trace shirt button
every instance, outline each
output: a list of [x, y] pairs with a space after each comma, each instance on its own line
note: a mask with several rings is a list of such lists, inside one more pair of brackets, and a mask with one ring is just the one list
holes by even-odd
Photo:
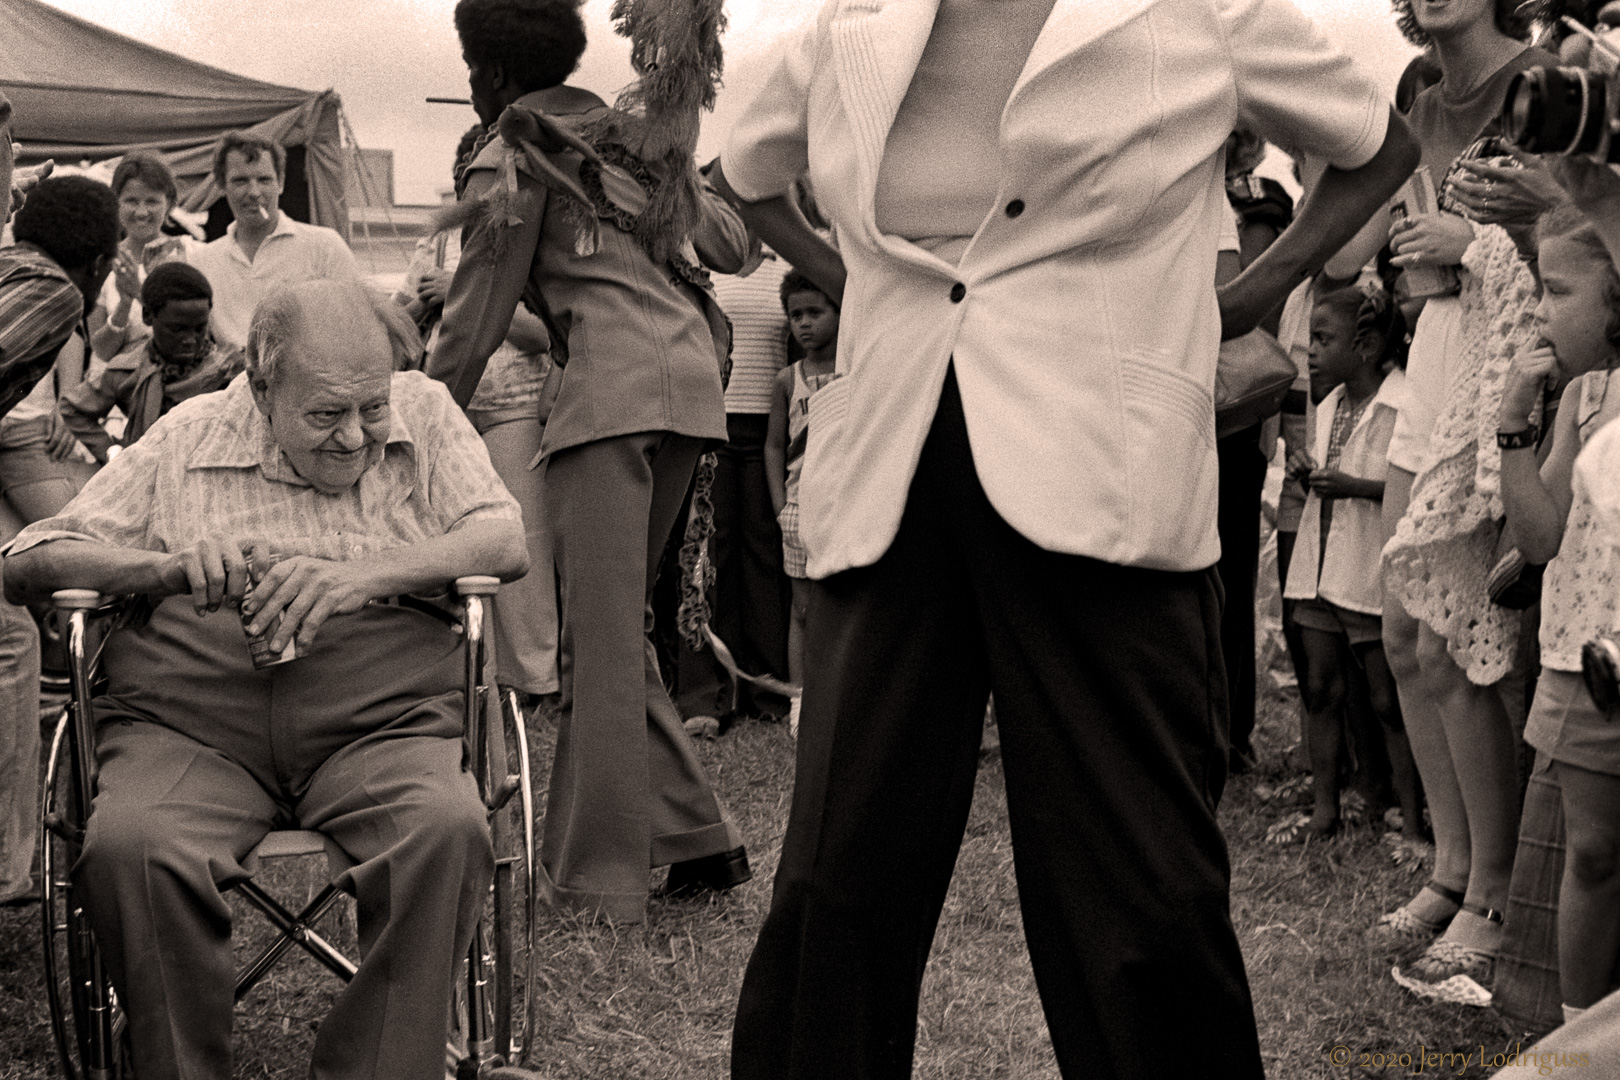
[[1025, 211], [1025, 203], [1019, 199], [1014, 199], [1006, 206], [1005, 211], [1008, 218], [1017, 218]]
[[966, 286], [959, 282], [953, 285], [949, 293], [950, 299], [953, 303], [960, 303], [964, 298], [966, 294]]

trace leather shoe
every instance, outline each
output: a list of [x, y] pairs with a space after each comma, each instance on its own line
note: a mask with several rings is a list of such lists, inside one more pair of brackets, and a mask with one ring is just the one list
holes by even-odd
[[739, 847], [726, 852], [675, 863], [670, 866], [667, 879], [661, 895], [667, 898], [678, 898], [695, 895], [705, 890], [718, 892], [728, 890], [749, 881], [753, 877], [744, 847]]

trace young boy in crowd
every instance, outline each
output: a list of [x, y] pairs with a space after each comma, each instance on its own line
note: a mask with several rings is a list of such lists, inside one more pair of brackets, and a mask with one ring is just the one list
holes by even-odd
[[[811, 398], [836, 377], [835, 362], [840, 315], [838, 305], [804, 275], [792, 270], [783, 279], [780, 293], [791, 337], [804, 351], [804, 358], [783, 368], [775, 380], [765, 448], [766, 473], [772, 500], [782, 532], [784, 569], [791, 581], [792, 595], [788, 642], [789, 679], [796, 686], [804, 685], [803, 635], [808, 598], [807, 555], [799, 534], [798, 485], [807, 438]], [[790, 729], [796, 736], [800, 699], [795, 696], [790, 709]]]
[[1308, 493], [1284, 595], [1292, 601], [1304, 648], [1305, 677], [1300, 686], [1307, 716], [1315, 808], [1309, 820], [1293, 822], [1271, 836], [1279, 842], [1332, 835], [1339, 827], [1339, 755], [1352, 664], [1365, 672], [1371, 705], [1383, 728], [1394, 782], [1407, 828], [1416, 831], [1421, 821], [1415, 769], [1404, 735], [1394, 683], [1383, 653], [1381, 635], [1382, 593], [1379, 569], [1384, 462], [1397, 411], [1392, 403], [1405, 373], [1395, 369], [1404, 354], [1404, 320], [1387, 295], [1350, 287], [1317, 298], [1311, 314], [1309, 359], [1312, 398], [1318, 402], [1313, 451], [1295, 450], [1288, 467]]
[[[110, 359], [104, 368], [62, 394], [57, 405], [66, 425], [103, 465], [112, 454], [138, 440], [163, 415], [184, 400], [224, 388], [244, 367], [241, 352], [217, 345], [210, 330], [213, 292], [205, 275], [187, 263], [169, 261], [153, 269], [141, 287], [142, 318], [151, 332]], [[127, 419], [121, 437], [115, 438], [104, 423], [115, 404]]]

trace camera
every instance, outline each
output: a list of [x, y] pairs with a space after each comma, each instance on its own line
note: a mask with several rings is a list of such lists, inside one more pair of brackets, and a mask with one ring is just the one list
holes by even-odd
[[1582, 667], [1585, 683], [1595, 704], [1612, 718], [1620, 702], [1620, 642], [1611, 636], [1603, 635], [1587, 643], [1582, 649]]
[[1620, 93], [1615, 85], [1614, 72], [1571, 67], [1533, 67], [1516, 74], [1508, 88], [1501, 119], [1503, 134], [1510, 143], [1529, 153], [1585, 157], [1599, 163], [1620, 163], [1620, 141], [1615, 138]]

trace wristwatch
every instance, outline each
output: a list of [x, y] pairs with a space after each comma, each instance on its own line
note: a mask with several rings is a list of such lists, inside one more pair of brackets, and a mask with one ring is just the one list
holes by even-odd
[[1535, 449], [1539, 439], [1539, 429], [1535, 427], [1530, 427], [1523, 430], [1514, 432], [1506, 432], [1498, 431], [1496, 436], [1497, 444], [1502, 450], [1521, 449]]

